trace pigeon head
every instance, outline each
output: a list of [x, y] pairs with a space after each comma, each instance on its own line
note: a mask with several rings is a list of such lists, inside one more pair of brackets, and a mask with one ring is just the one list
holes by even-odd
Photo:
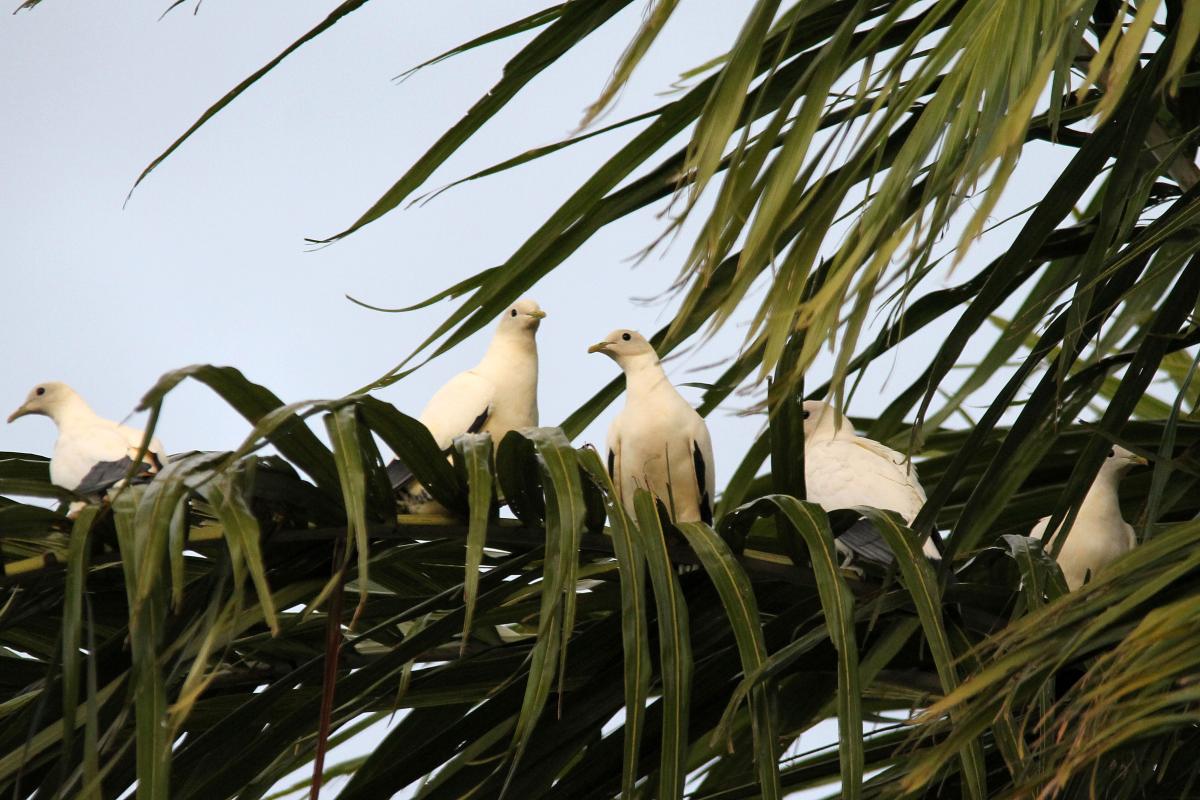
[[1113, 445], [1101, 467], [1101, 472], [1110, 474], [1115, 477], [1119, 476], [1135, 465], [1148, 465], [1147, 459], [1117, 445]]
[[847, 420], [831, 404], [818, 400], [805, 400], [802, 407], [805, 440], [834, 438], [844, 428], [852, 436], [853, 431]]
[[513, 333], [535, 333], [541, 322], [547, 315], [536, 302], [530, 299], [520, 299], [510, 306], [502, 313], [499, 323], [499, 331]]
[[656, 363], [658, 360], [656, 352], [644, 336], [634, 330], [618, 329], [613, 331], [601, 341], [587, 348], [589, 353], [603, 353], [611, 358], [624, 368], [630, 363], [643, 357], [647, 357]]
[[6, 419], [10, 423], [23, 416], [32, 415], [44, 415], [56, 420], [64, 409], [81, 402], [78, 394], [67, 385], [61, 382], [52, 381], [39, 384], [30, 391], [24, 403], [19, 407]]

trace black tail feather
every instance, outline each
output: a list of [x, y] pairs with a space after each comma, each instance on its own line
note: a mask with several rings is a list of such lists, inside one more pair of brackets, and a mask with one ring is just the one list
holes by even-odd
[[850, 556], [850, 561], [864, 560], [885, 567], [891, 566], [895, 561], [895, 557], [889, 546], [876, 527], [869, 519], [859, 518], [839, 533], [838, 528], [848, 520], [843, 518], [854, 515], [850, 510], [832, 512], [830, 516], [835, 532], [837, 547], [844, 554]]
[[836, 540], [840, 548], [852, 555], [855, 560], [862, 559], [885, 567], [894, 563], [895, 558], [890, 548], [872, 522], [866, 519], [862, 519], [852, 525], [838, 536]]
[[401, 488], [413, 478], [413, 472], [405, 463], [398, 459], [393, 459], [386, 467], [386, 471], [393, 490], [398, 490]]
[[[108, 489], [124, 478], [134, 464], [130, 457], [126, 456], [119, 460], [96, 463], [83, 478], [80, 483], [74, 490], [76, 494], [86, 497], [101, 495]], [[141, 462], [135, 476], [136, 477], [146, 474], [153, 469], [152, 465]]]

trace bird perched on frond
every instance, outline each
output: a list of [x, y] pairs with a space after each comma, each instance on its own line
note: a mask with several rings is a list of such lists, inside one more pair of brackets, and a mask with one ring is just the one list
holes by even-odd
[[[1082, 586], [1089, 577], [1136, 546], [1133, 528], [1123, 519], [1119, 503], [1118, 489], [1121, 478], [1132, 466], [1148, 464], [1146, 459], [1114, 444], [1092, 483], [1067, 534], [1056, 559], [1063, 572], [1069, 589], [1073, 591]], [[1046, 530], [1051, 518], [1043, 517], [1034, 527], [1029, 536], [1041, 540], [1047, 538]]]
[[705, 422], [670, 382], [653, 347], [642, 335], [632, 330], [618, 329], [588, 349], [588, 353], [603, 353], [616, 361], [626, 375], [626, 406], [611, 423], [607, 440], [607, 465], [623, 504], [632, 516], [636, 488], [646, 488], [664, 502], [675, 522], [713, 522], [713, 500], [715, 492], [715, 469], [711, 439]]
[[[453, 377], [432, 396], [418, 418], [428, 428], [440, 450], [449, 450], [455, 437], [467, 433], [488, 432], [497, 446], [509, 431], [538, 425], [537, 389], [538, 375], [537, 331], [546, 314], [533, 299], [521, 299], [505, 310], [501, 316], [488, 349], [478, 365]], [[413, 477], [410, 469], [398, 459], [388, 465], [389, 476], [405, 510], [414, 513], [437, 513], [445, 511]]]
[[[803, 403], [805, 447], [805, 483], [807, 498], [827, 511], [864, 506], [897, 512], [908, 524], [912, 522], [926, 501], [926, 495], [911, 459], [879, 442], [857, 435], [850, 421], [829, 404], [822, 401], [808, 400]], [[852, 527], [837, 539], [839, 549], [849, 556], [859, 555], [879, 563], [889, 563], [894, 556], [874, 527], [867, 522]], [[940, 558], [935, 545], [927, 538], [922, 551], [930, 558]]]
[[77, 392], [63, 382], [40, 383], [30, 391], [24, 403], [8, 417], [9, 424], [22, 416], [39, 415], [50, 417], [59, 431], [50, 465], [50, 475], [52, 483], [89, 500], [102, 499], [108, 490], [116, 486], [132, 471], [135, 476], [153, 475], [162, 469], [166, 453], [158, 437], [151, 438], [147, 450], [139, 461], [135, 461], [145, 435], [143, 431], [106, 419], [96, 414]]

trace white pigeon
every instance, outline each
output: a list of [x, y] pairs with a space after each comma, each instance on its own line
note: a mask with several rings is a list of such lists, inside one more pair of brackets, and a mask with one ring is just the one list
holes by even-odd
[[[912, 522], [926, 501], [926, 494], [918, 478], [915, 466], [902, 454], [876, 441], [856, 435], [851, 423], [830, 404], [809, 399], [803, 403], [805, 447], [805, 483], [808, 500], [828, 511], [864, 506], [897, 512], [908, 524]], [[941, 558], [935, 545], [927, 538], [922, 549], [929, 558]]]
[[[1144, 465], [1148, 463], [1146, 459], [1118, 446], [1113, 446], [1099, 471], [1083, 501], [1057, 557], [1069, 589], [1073, 591], [1079, 588], [1089, 576], [1134, 548], [1136, 541], [1132, 527], [1122, 519], [1118, 496], [1119, 482], [1124, 473], [1134, 465]], [[1043, 517], [1034, 527], [1029, 536], [1040, 540], [1044, 538], [1051, 517]]]
[[[60, 382], [46, 382], [38, 385], [31, 390], [24, 403], [8, 417], [9, 424], [25, 415], [43, 415], [49, 417], [58, 428], [58, 435], [50, 465], [50, 476], [53, 484], [88, 498], [102, 497], [106, 491], [119, 483], [132, 467], [144, 437], [144, 432], [98, 416], [70, 386]], [[152, 437], [142, 460], [138, 475], [155, 474], [162, 468], [165, 452], [160, 439]]]
[[[453, 377], [433, 395], [419, 416], [419, 420], [427, 427], [440, 450], [448, 450], [457, 436], [467, 433], [488, 432], [496, 447], [509, 431], [538, 425], [537, 389], [538, 377], [537, 331], [546, 314], [535, 301], [522, 298], [504, 311], [486, 353], [477, 366]], [[438, 513], [444, 511], [412, 477], [411, 471], [399, 461], [393, 461], [388, 467], [393, 486], [397, 488], [408, 511], [414, 513]]]
[[626, 406], [613, 421], [608, 432], [608, 468], [622, 502], [630, 514], [634, 514], [635, 489], [645, 488], [661, 499], [677, 522], [713, 522], [713, 499], [715, 492], [715, 468], [710, 434], [703, 419], [670, 383], [653, 348], [643, 336], [635, 331], [619, 329], [588, 349], [589, 353], [603, 353], [617, 362], [626, 375]]

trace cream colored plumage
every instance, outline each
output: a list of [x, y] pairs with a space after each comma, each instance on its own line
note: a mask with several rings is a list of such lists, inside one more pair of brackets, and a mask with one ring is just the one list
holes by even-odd
[[[56, 485], [82, 495], [100, 495], [117, 483], [132, 468], [145, 432], [98, 416], [72, 387], [60, 382], [45, 382], [33, 388], [24, 402], [8, 419], [10, 423], [24, 415], [41, 415], [50, 417], [59, 431], [50, 465], [50, 480]], [[152, 474], [161, 469], [165, 452], [160, 439], [153, 437], [143, 458], [143, 473]]]
[[[522, 299], [513, 304], [502, 314], [488, 348], [478, 365], [453, 377], [432, 396], [418, 418], [429, 430], [439, 448], [446, 450], [452, 445], [454, 438], [465, 433], [487, 432], [497, 446], [509, 431], [538, 425], [537, 389], [538, 377], [538, 360], [536, 333], [545, 314], [534, 300]], [[390, 477], [410, 512], [431, 513], [444, 510], [432, 502], [424, 488], [411, 480], [411, 472], [398, 460], [389, 465]]]
[[537, 393], [538, 356], [535, 336], [541, 320], [546, 316], [535, 301], [521, 299], [503, 313], [489, 347], [478, 365], [453, 377], [433, 395], [419, 416], [420, 421], [429, 429], [440, 448], [447, 449], [455, 437], [467, 432], [488, 432], [496, 444], [511, 430], [538, 425]]
[[607, 439], [609, 471], [625, 508], [633, 515], [634, 495], [638, 488], [647, 489], [661, 499], [677, 522], [713, 521], [712, 506], [715, 489], [715, 468], [711, 439], [705, 422], [669, 381], [652, 346], [636, 331], [618, 329], [588, 350], [610, 356], [622, 368], [626, 377], [626, 406], [611, 423]]
[[[926, 494], [918, 478], [915, 465], [902, 454], [876, 441], [856, 435], [851, 423], [832, 406], [822, 401], [809, 400], [803, 403], [805, 442], [805, 479], [807, 498], [828, 511], [864, 506], [897, 512], [908, 524], [912, 522], [926, 501]], [[928, 557], [938, 558], [939, 554], [933, 541], [926, 539], [923, 550]]]
[[[1132, 466], [1147, 463], [1146, 459], [1118, 446], [1114, 446], [1096, 476], [1083, 501], [1057, 557], [1057, 561], [1071, 590], [1077, 590], [1092, 575], [1136, 546], [1133, 528], [1122, 518], [1117, 489], [1122, 476]], [[1043, 540], [1051, 517], [1043, 517], [1035, 526], [1029, 536]]]

